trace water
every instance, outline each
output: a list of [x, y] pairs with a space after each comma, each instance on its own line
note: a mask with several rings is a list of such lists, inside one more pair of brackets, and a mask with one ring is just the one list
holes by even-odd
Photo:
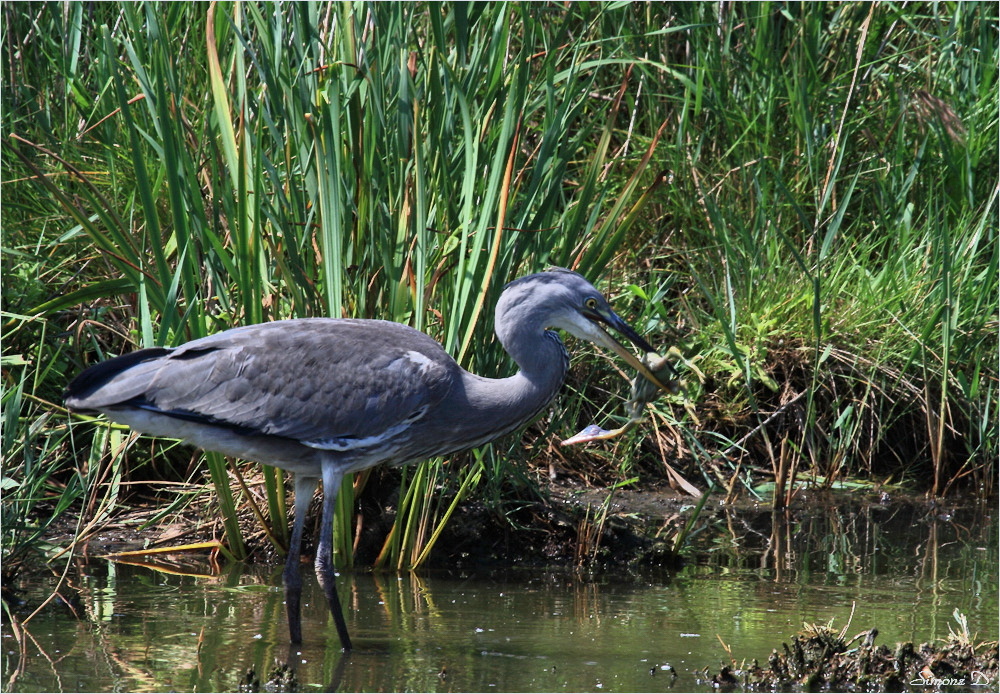
[[[74, 565], [61, 593], [69, 602], [51, 604], [22, 629], [23, 655], [9, 622], [2, 625], [4, 691], [232, 691], [250, 667], [264, 680], [277, 662], [293, 664], [301, 691], [713, 691], [698, 679], [706, 667], [716, 672], [730, 657], [763, 660], [806, 623], [832, 623], [852, 636], [874, 626], [879, 629], [878, 644], [946, 638], [958, 609], [981, 640], [997, 639], [997, 530], [993, 518], [940, 518], [923, 510], [905, 514], [836, 512], [786, 520], [762, 514], [726, 515], [696, 537], [700, 559], [676, 572], [651, 569], [617, 575], [510, 569], [485, 573], [372, 574], [358, 571], [341, 573], [340, 588], [356, 650], [344, 658], [318, 586], [308, 570], [303, 600], [304, 645], [289, 652], [279, 569], [233, 566], [223, 575], [209, 578], [175, 574], [97, 560]], [[27, 602], [36, 606], [55, 586], [55, 579], [18, 586]]]

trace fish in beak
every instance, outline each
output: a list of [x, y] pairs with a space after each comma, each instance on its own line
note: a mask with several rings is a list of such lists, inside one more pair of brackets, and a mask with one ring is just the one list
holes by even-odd
[[[656, 399], [660, 390], [676, 394], [680, 390], [679, 375], [666, 358], [661, 356], [627, 323], [606, 306], [603, 311], [599, 305], [591, 304], [582, 313], [587, 320], [582, 328], [585, 338], [614, 352], [639, 372], [632, 384], [632, 396], [627, 404], [629, 419], [624, 426], [613, 430], [606, 430], [595, 424], [590, 425], [574, 436], [561, 442], [564, 446], [614, 438], [629, 430], [642, 419], [642, 411], [646, 404]], [[603, 328], [604, 325], [625, 337], [644, 353], [640, 360]]]
[[[596, 306], [583, 311], [583, 315], [587, 318], [592, 329], [587, 336], [589, 340], [614, 352], [632, 367], [636, 369], [649, 383], [666, 392], [675, 393], [679, 390], [679, 376], [671, 364], [657, 353], [652, 346], [633, 329], [630, 325], [609, 309], [602, 310]], [[642, 361], [613, 337], [602, 326], [606, 326], [625, 337], [644, 353]], [[648, 397], [647, 402], [656, 398]]]

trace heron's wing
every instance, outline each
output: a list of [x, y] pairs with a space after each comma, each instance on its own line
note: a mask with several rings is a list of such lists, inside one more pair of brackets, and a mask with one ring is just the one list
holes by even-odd
[[312, 319], [277, 322], [235, 329], [191, 342], [173, 350], [143, 350], [94, 367], [95, 373], [85, 372], [67, 390], [67, 404], [74, 409], [137, 407], [184, 419], [228, 427], [241, 433], [286, 437], [324, 448], [328, 442], [376, 437], [418, 420], [436, 405], [450, 392], [458, 367], [433, 339], [404, 325], [379, 321]]

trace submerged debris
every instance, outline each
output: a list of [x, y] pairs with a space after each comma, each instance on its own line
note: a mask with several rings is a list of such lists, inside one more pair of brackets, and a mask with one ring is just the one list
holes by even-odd
[[270, 672], [266, 681], [262, 684], [260, 678], [252, 666], [247, 670], [240, 680], [238, 686], [238, 692], [295, 692], [299, 690], [299, 684], [294, 670], [286, 663], [275, 664]]
[[753, 691], [769, 690], [786, 691], [790, 688], [805, 691], [831, 690], [836, 691], [950, 691], [996, 691], [998, 671], [998, 643], [991, 642], [974, 645], [966, 630], [951, 634], [943, 645], [903, 643], [892, 649], [884, 645], [874, 646], [877, 628], [862, 632], [847, 641], [827, 626], [807, 625], [805, 630], [792, 638], [791, 644], [782, 643], [782, 652], [773, 649], [765, 668], [754, 659], [752, 666], [740, 668], [726, 666], [713, 676], [706, 667], [704, 682], [728, 690], [738, 687]]

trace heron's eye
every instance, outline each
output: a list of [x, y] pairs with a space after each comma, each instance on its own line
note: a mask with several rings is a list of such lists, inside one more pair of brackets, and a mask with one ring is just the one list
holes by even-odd
[[585, 307], [589, 309], [596, 310], [598, 306], [598, 302], [595, 298], [591, 297], [591, 298], [586, 299], [584, 303]]

